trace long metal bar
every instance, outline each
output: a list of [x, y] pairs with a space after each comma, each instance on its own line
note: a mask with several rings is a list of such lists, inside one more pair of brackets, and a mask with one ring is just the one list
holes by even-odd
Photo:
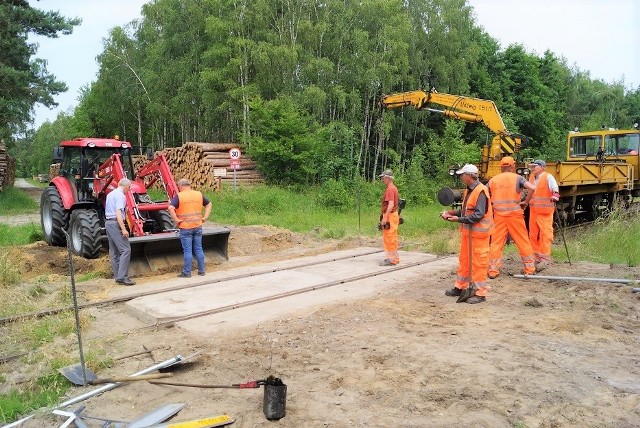
[[[268, 268], [264, 270], [255, 272], [231, 275], [211, 280], [206, 280], [190, 284], [146, 291], [124, 296], [89, 303], [79, 304], [77, 308], [81, 309], [109, 304], [125, 302], [140, 297], [208, 285], [265, 274], [275, 272], [333, 262], [339, 260], [345, 260], [382, 252], [383, 250], [377, 249], [375, 250], [368, 250], [364, 252], [356, 254], [324, 260], [311, 262], [305, 262], [295, 265], [276, 268]], [[44, 316], [53, 315], [65, 311], [73, 309], [73, 305], [64, 307], [55, 308], [34, 313], [29, 313], [0, 318], [0, 325], [11, 322], [15, 322], [27, 318], [39, 318]], [[402, 245], [401, 248], [409, 246], [421, 245], [419, 243]]]
[[[60, 409], [79, 402], [112, 389], [122, 384], [117, 382], [115, 383], [110, 383], [94, 390], [68, 400], [55, 407], [55, 409]], [[185, 358], [180, 355], [177, 356], [148, 368], [142, 370], [131, 375], [131, 377], [145, 374], [170, 366], [183, 360]]]
[[168, 319], [142, 328], [156, 328], [159, 326], [169, 325], [201, 317], [215, 314], [279, 299], [322, 289], [377, 276], [386, 274], [393, 271], [405, 269], [449, 258], [454, 256], [437, 256], [431, 259], [405, 263], [382, 270], [331, 281], [281, 293], [232, 304], [187, 315]]
[[516, 278], [529, 279], [538, 279], [561, 280], [566, 280], [589, 281], [606, 282], [622, 284], [640, 284], [640, 280], [621, 279], [615, 278], [607, 278], [585, 277], [554, 276], [536, 275], [529, 275], [517, 274], [512, 276]]
[[[67, 243], [68, 261], [71, 285], [71, 292], [73, 299], [73, 304], [77, 337], [82, 375], [83, 385], [87, 385], [87, 370], [85, 362], [83, 348], [81, 332], [81, 325], [79, 317], [79, 311], [75, 280], [75, 272], [72, 254], [72, 240], [69, 233], [63, 228], [62, 230], [65, 235]], [[69, 421], [73, 421], [74, 417]]]

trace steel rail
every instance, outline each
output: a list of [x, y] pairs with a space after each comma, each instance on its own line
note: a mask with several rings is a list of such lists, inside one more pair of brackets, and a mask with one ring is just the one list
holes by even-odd
[[[92, 302], [78, 304], [78, 308], [81, 309], [129, 301], [141, 297], [203, 286], [232, 280], [239, 279], [292, 269], [328, 263], [340, 260], [345, 260], [383, 252], [383, 250], [373, 250], [351, 255], [312, 262], [302, 263], [286, 267], [276, 268], [269, 268], [259, 271], [243, 274], [231, 275], [220, 278], [209, 280], [205, 280], [195, 283], [141, 292], [124, 296]], [[31, 318], [40, 318], [46, 316], [53, 315], [74, 309], [73, 305], [63, 307], [47, 309], [40, 311], [0, 318], [0, 326], [9, 323]], [[403, 244], [400, 248], [405, 248], [411, 246], [421, 245], [421, 243]]]
[[[195, 283], [141, 292], [124, 296], [92, 302], [83, 303], [78, 305], [80, 309], [116, 303], [120, 303], [135, 299], [135, 298], [192, 288], [218, 283], [231, 280], [240, 279], [286, 270], [326, 263], [358, 257], [373, 254], [383, 250], [376, 250], [363, 253], [319, 261], [299, 264], [294, 266], [263, 270], [246, 274], [231, 275], [221, 278], [200, 281]], [[7, 317], [0, 319], [0, 325], [10, 322], [13, 322], [28, 318], [37, 318], [75, 309], [72, 305], [62, 307], [54, 308], [41, 311]]]
[[174, 325], [176, 323], [206, 316], [229, 311], [262, 303], [276, 300], [295, 295], [302, 294], [330, 287], [360, 280], [390, 273], [396, 271], [430, 263], [457, 256], [453, 255], [447, 256], [437, 256], [431, 259], [418, 261], [395, 266], [384, 270], [331, 281], [299, 289], [272, 295], [239, 303], [235, 303], [217, 308], [207, 310], [184, 316], [173, 318], [140, 328], [143, 329]]

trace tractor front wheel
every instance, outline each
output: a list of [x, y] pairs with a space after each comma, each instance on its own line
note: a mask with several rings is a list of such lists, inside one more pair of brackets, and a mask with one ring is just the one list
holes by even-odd
[[66, 238], [63, 230], [68, 227], [69, 218], [69, 214], [64, 208], [59, 192], [55, 186], [48, 186], [43, 191], [41, 195], [40, 211], [41, 215], [41, 224], [45, 241], [50, 245], [55, 246], [64, 246], [66, 243]]
[[99, 256], [101, 249], [101, 238], [99, 217], [96, 211], [92, 209], [77, 209], [72, 212], [70, 224], [70, 230], [71, 246], [73, 253], [82, 257], [89, 259], [94, 259]]

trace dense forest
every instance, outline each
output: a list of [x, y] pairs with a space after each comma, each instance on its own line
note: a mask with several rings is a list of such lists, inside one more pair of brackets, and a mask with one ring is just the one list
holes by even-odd
[[[51, 105], [51, 95], [63, 89], [35, 58], [26, 66], [38, 68], [45, 81], [55, 85], [38, 98], [3, 92], [0, 107], [2, 134], [18, 161], [18, 174], [27, 175], [47, 171], [52, 147], [61, 140], [78, 136], [112, 136], [117, 134], [133, 144], [162, 148], [178, 146], [187, 141], [241, 142], [271, 183], [312, 185], [334, 179], [371, 178], [388, 166], [416, 181], [442, 179], [449, 165], [476, 160], [489, 135], [482, 125], [463, 123], [409, 108], [383, 112], [378, 106], [382, 94], [430, 88], [443, 92], [494, 100], [509, 130], [529, 137], [523, 155], [563, 159], [566, 134], [571, 128], [594, 129], [604, 126], [627, 128], [640, 118], [640, 88], [626, 88], [624, 81], [609, 83], [592, 79], [590, 75], [548, 51], [541, 55], [526, 51], [522, 45], [501, 46], [475, 22], [472, 8], [463, 0], [154, 0], [143, 6], [141, 19], [111, 30], [106, 36], [95, 81], [83, 89], [79, 104], [72, 115], [61, 114], [36, 130], [29, 130], [23, 108], [38, 102]], [[26, 1], [14, 0], [0, 4], [0, 21], [19, 23], [18, 16], [37, 14], [56, 23], [49, 31], [52, 36], [69, 30], [79, 22], [31, 8]], [[5, 52], [18, 52], [22, 59], [36, 55], [35, 48], [27, 44], [26, 36], [35, 30], [31, 20], [24, 20], [24, 27], [4, 29], [2, 45], [12, 43]], [[11, 96], [22, 114], [5, 116], [12, 111]], [[11, 73], [0, 68], [0, 79]]]

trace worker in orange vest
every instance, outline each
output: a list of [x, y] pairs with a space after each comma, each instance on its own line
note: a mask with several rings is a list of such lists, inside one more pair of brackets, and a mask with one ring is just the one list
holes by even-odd
[[393, 181], [394, 177], [391, 170], [385, 170], [379, 176], [385, 185], [386, 188], [382, 198], [379, 228], [382, 232], [383, 238], [383, 246], [385, 253], [385, 259], [379, 264], [382, 266], [393, 266], [398, 264], [400, 260], [398, 251], [399, 245], [398, 232], [399, 220], [399, 192]]
[[[490, 242], [490, 236], [493, 225], [493, 213], [488, 190], [478, 179], [479, 172], [477, 166], [470, 164], [466, 164], [456, 172], [467, 187], [464, 192], [461, 210], [450, 210], [442, 212], [441, 217], [448, 221], [461, 223], [459, 229], [461, 236], [461, 243], [459, 255], [459, 264], [454, 288], [446, 291], [445, 296], [458, 296], [458, 302], [466, 302], [472, 304], [485, 302], [489, 287], [487, 283], [487, 271], [489, 262]], [[473, 284], [472, 290], [466, 290]]]
[[528, 195], [530, 213], [529, 220], [529, 237], [534, 252], [535, 262], [535, 267], [538, 272], [546, 268], [551, 261], [551, 247], [553, 240], [553, 218], [555, 210], [555, 204], [559, 199], [560, 196], [557, 182], [553, 176], [545, 171], [546, 166], [546, 162], [542, 160], [536, 160], [529, 165], [532, 172], [529, 181], [536, 187], [530, 199]]
[[489, 180], [488, 185], [493, 211], [494, 227], [491, 237], [488, 277], [493, 279], [499, 276], [503, 261], [502, 255], [508, 234], [517, 246], [524, 267], [523, 274], [528, 275], [535, 274], [534, 255], [525, 222], [523, 209], [521, 205], [521, 194], [523, 189], [529, 189], [531, 194], [535, 187], [522, 176], [515, 173], [515, 159], [510, 156], [506, 156], [501, 159], [500, 165], [502, 172]]
[[184, 262], [182, 272], [176, 276], [180, 278], [187, 278], [191, 277], [193, 256], [195, 255], [198, 269], [198, 275], [205, 276], [205, 265], [204, 252], [202, 244], [202, 226], [211, 213], [212, 205], [211, 201], [204, 196], [201, 192], [191, 189], [191, 180], [182, 177], [177, 183], [179, 190], [178, 195], [171, 200], [168, 209], [169, 214], [180, 231], [180, 239], [183, 250], [183, 258]]

